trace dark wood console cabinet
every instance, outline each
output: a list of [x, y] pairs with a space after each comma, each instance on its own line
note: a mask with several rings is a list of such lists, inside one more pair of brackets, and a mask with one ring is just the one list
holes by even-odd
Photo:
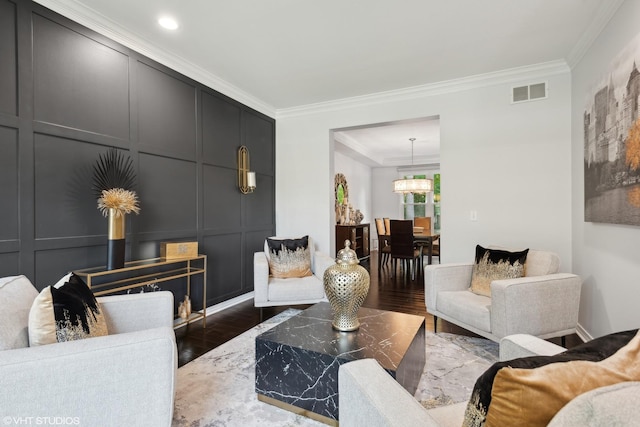
[[370, 254], [370, 224], [347, 225], [336, 225], [336, 253], [344, 247], [344, 240], [350, 240], [351, 244], [351, 248], [355, 251], [360, 260], [369, 258]]

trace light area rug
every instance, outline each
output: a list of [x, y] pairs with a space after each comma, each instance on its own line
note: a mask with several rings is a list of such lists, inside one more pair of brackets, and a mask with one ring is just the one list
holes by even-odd
[[[255, 337], [299, 312], [292, 308], [281, 313], [187, 364], [178, 370], [173, 423], [175, 427], [240, 427], [266, 426], [280, 427], [303, 426], [323, 426], [324, 424], [259, 401], [255, 392]], [[414, 397], [426, 407], [430, 408], [468, 400], [477, 377], [498, 359], [498, 344], [488, 340], [443, 333], [435, 334], [426, 330], [426, 364]]]

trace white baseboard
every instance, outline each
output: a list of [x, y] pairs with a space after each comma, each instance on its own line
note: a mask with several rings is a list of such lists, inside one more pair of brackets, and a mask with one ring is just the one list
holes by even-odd
[[[222, 302], [211, 306], [208, 306], [206, 310], [207, 316], [214, 314], [229, 308], [246, 301], [254, 298], [254, 291], [247, 293], [231, 299]], [[186, 326], [186, 322], [185, 324], [180, 326], [181, 327]]]
[[254, 298], [254, 291], [247, 293], [231, 299], [222, 302], [211, 306], [207, 307], [207, 316], [214, 314], [241, 303]]
[[591, 341], [594, 338], [578, 323], [577, 327], [576, 328], [576, 334], [577, 334], [579, 338], [581, 338], [583, 342]]

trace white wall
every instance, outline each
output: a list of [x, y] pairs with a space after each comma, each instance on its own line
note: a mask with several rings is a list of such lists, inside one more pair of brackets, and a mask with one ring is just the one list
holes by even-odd
[[396, 166], [385, 168], [372, 168], [372, 187], [376, 189], [373, 198], [373, 214], [374, 218], [400, 218], [402, 214], [400, 203], [399, 195], [393, 192], [393, 187], [392, 182], [399, 178]]
[[[373, 207], [373, 214], [374, 218], [401, 218], [402, 212], [400, 205], [399, 195], [393, 192], [393, 187], [392, 182], [399, 178], [397, 168], [372, 168], [372, 187], [375, 192], [372, 199]], [[378, 249], [378, 234], [374, 223], [372, 227], [371, 236], [371, 240], [372, 248]]]
[[579, 323], [588, 335], [596, 337], [615, 331], [637, 328], [640, 320], [638, 306], [640, 267], [640, 251], [638, 245], [640, 238], [640, 227], [584, 222], [583, 117], [586, 97], [593, 85], [599, 81], [610, 67], [611, 61], [640, 31], [640, 1], [625, 1], [579, 63], [572, 71], [572, 204], [573, 244], [573, 271], [582, 277], [584, 282], [582, 290]]
[[[392, 97], [387, 100], [367, 98], [361, 102], [339, 102], [332, 108], [325, 106], [297, 111], [282, 111], [277, 116], [276, 145], [276, 227], [279, 235], [295, 235], [308, 232], [318, 243], [321, 250], [330, 251], [333, 232], [333, 162], [331, 129], [439, 115], [441, 122], [442, 224], [443, 258], [446, 262], [471, 261], [476, 244], [494, 244], [517, 248], [525, 247], [549, 249], [560, 254], [563, 272], [571, 268], [571, 195], [570, 75], [567, 67], [540, 67], [535, 77], [529, 74], [505, 73], [509, 81], [488, 78], [485, 82], [474, 81], [449, 91], [442, 90]], [[510, 104], [510, 88], [515, 85], [532, 83], [547, 80], [550, 94], [548, 99], [515, 105]], [[473, 209], [478, 211], [478, 222], [469, 221], [469, 212]]]

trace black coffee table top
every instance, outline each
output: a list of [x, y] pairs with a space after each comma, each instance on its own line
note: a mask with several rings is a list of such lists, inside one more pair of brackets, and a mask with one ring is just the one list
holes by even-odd
[[359, 310], [358, 317], [362, 326], [355, 332], [341, 332], [333, 329], [331, 325], [332, 317], [331, 306], [327, 303], [323, 302], [315, 305], [260, 335], [257, 339], [337, 357], [345, 361], [372, 358], [376, 359], [385, 369], [395, 371], [414, 339], [417, 331], [424, 323], [424, 317], [402, 313], [363, 308]]

